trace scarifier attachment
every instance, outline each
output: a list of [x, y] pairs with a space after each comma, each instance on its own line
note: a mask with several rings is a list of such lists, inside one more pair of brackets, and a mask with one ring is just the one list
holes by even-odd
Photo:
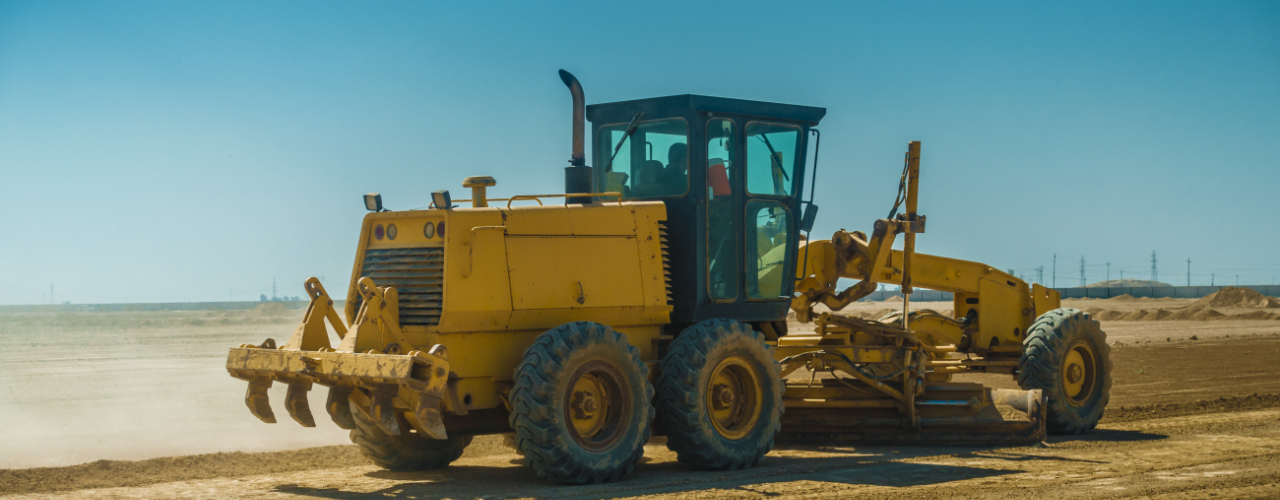
[[285, 349], [311, 351], [331, 348], [325, 322], [326, 318], [333, 327], [340, 339], [344, 338], [347, 332], [347, 328], [338, 315], [337, 310], [333, 308], [333, 301], [316, 277], [310, 277], [304, 283], [304, 288], [311, 301], [301, 323], [285, 345]]
[[326, 403], [326, 409], [334, 423], [343, 429], [352, 430], [357, 428], [351, 411], [349, 399], [352, 393], [352, 388], [344, 386], [332, 386], [329, 391]]
[[[276, 423], [266, 392], [275, 380], [290, 385], [284, 405], [292, 418], [304, 427], [315, 427], [315, 422], [306, 396], [315, 383], [330, 388], [325, 407], [334, 422], [343, 429], [355, 429], [351, 406], [353, 397], [362, 405], [368, 405], [368, 413], [381, 430], [393, 435], [402, 434], [401, 415], [420, 434], [437, 439], [448, 439], [440, 404], [450, 395], [448, 384], [450, 370], [447, 351], [443, 345], [435, 345], [425, 352], [414, 348], [399, 328], [397, 291], [390, 287], [379, 287], [367, 276], [356, 283], [364, 301], [349, 334], [338, 318], [330, 298], [315, 278], [308, 279], [304, 285], [312, 299], [304, 319], [284, 347], [276, 349], [274, 340], [268, 339], [260, 346], [245, 344], [230, 350], [226, 367], [232, 376], [250, 382], [245, 402], [252, 413], [264, 422]], [[338, 351], [329, 347], [326, 317], [343, 340]]]
[[370, 415], [379, 428], [391, 435], [399, 435], [401, 431], [396, 414], [393, 399], [397, 396], [399, 387], [392, 384], [378, 384], [372, 391], [370, 410]]
[[246, 404], [253, 415], [266, 423], [275, 423], [277, 422], [269, 402], [268, 390], [272, 384], [272, 379], [268, 377], [255, 377], [249, 382], [245, 400]]
[[293, 419], [301, 425], [305, 427], [316, 427], [314, 419], [307, 400], [307, 393], [312, 389], [312, 382], [308, 381], [300, 381], [298, 382], [290, 383], [286, 396], [285, 406], [288, 412]]

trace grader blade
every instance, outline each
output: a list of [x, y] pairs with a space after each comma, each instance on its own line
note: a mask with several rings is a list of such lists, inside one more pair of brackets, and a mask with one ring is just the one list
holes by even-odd
[[[1043, 441], [1046, 436], [1047, 409], [1040, 390], [994, 390], [971, 384], [949, 384], [931, 387], [914, 403], [919, 416], [910, 425], [886, 405], [861, 404], [856, 406], [834, 407], [830, 403], [803, 408], [788, 408], [783, 417], [783, 426], [778, 438], [780, 442], [807, 442], [877, 444], [970, 445], [975, 446], [1029, 444]], [[1026, 420], [1003, 418], [996, 404], [1010, 406], [1026, 414]]]
[[326, 403], [326, 409], [334, 423], [343, 429], [352, 430], [357, 428], [352, 414], [349, 400], [352, 392], [352, 388], [340, 386], [330, 387]]
[[316, 427], [316, 426], [307, 398], [307, 393], [312, 389], [312, 382], [295, 382], [289, 384], [285, 402], [286, 409], [291, 417], [297, 422], [304, 427]]
[[249, 382], [245, 400], [246, 405], [254, 416], [266, 423], [275, 423], [277, 422], [269, 402], [268, 390], [272, 384], [272, 379], [265, 377], [258, 377]]

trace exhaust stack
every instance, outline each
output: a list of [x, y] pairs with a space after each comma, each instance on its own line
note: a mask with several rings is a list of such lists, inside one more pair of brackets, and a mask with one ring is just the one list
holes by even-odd
[[[593, 192], [593, 169], [585, 164], [585, 99], [582, 87], [578, 80], [570, 73], [562, 69], [558, 71], [560, 77], [569, 90], [572, 96], [573, 115], [572, 128], [572, 155], [569, 161], [570, 166], [565, 168], [565, 194], [576, 193], [588, 193]], [[566, 197], [566, 204], [575, 203], [589, 203], [593, 200], [589, 197]]]

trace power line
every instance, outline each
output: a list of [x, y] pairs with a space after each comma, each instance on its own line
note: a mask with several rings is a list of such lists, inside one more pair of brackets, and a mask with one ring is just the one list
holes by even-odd
[[1054, 253], [1053, 258], [1053, 270], [1052, 268], [1053, 276], [1053, 282], [1052, 284], [1053, 288], [1057, 288], [1056, 285], [1056, 253]]
[[1080, 286], [1085, 287], [1087, 282], [1086, 277], [1086, 270], [1085, 266], [1086, 262], [1084, 256], [1082, 255], [1080, 263]]

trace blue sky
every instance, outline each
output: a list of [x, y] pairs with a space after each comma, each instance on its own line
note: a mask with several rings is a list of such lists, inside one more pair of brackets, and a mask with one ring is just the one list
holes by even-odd
[[426, 207], [432, 189], [458, 190], [465, 175], [493, 175], [496, 195], [559, 191], [569, 147], [569, 98], [555, 71], [565, 67], [582, 79], [589, 103], [694, 93], [827, 107], [816, 202], [822, 207], [815, 234], [863, 228], [888, 214], [907, 141], [923, 140], [921, 210], [931, 220], [919, 251], [982, 261], [1029, 276], [1058, 253], [1058, 286], [1079, 285], [1079, 259], [1085, 257], [1089, 282], [1111, 277], [1148, 278], [1150, 253], [1159, 252], [1161, 280], [1183, 285], [1189, 257], [1193, 283], [1268, 283], [1280, 277], [1280, 147], [1280, 4], [1273, 2], [819, 2], [629, 3], [40, 2], [0, 2], [0, 304], [39, 303], [53, 282], [58, 303], [253, 300], [278, 280], [281, 295], [301, 295], [301, 281], [313, 274], [340, 288], [351, 272], [364, 192], [379, 191], [391, 209]]

